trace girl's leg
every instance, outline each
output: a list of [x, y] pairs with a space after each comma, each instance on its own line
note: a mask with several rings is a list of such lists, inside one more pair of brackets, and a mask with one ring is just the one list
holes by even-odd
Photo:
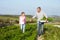
[[22, 31], [23, 28], [23, 24], [22, 23], [20, 27]]
[[25, 24], [23, 24], [23, 34], [25, 31]]

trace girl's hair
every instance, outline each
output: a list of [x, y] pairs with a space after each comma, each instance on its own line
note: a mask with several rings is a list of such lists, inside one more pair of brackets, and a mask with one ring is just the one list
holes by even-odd
[[41, 7], [36, 8], [39, 9], [41, 9]]
[[25, 12], [21, 12], [21, 16], [23, 14], [25, 14]]

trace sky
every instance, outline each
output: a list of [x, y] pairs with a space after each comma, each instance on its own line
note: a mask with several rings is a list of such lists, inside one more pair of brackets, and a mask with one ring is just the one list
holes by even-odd
[[34, 15], [36, 13], [36, 9], [37, 7], [41, 7], [44, 12], [48, 15], [59, 15], [60, 17], [60, 0], [0, 0], [0, 16], [1, 14], [6, 15], [20, 15], [23, 10], [26, 14], [27, 15]]

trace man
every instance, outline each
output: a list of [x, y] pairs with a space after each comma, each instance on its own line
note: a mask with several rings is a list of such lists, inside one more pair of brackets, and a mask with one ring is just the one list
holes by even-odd
[[47, 23], [47, 18], [46, 14], [42, 11], [40, 7], [38, 7], [37, 10], [37, 12], [35, 16], [33, 16], [31, 20], [35, 18], [36, 16], [37, 20], [37, 32], [39, 36], [43, 33], [43, 30], [44, 22], [40, 22], [43, 20], [40, 19], [43, 19], [44, 15], [46, 17], [46, 21]]

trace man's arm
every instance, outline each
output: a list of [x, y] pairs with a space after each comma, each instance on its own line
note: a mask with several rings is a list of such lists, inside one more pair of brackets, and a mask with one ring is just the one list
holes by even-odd
[[36, 13], [32, 18], [33, 20], [36, 16]]
[[32, 21], [33, 21], [33, 20], [36, 16], [36, 14], [29, 20]]

